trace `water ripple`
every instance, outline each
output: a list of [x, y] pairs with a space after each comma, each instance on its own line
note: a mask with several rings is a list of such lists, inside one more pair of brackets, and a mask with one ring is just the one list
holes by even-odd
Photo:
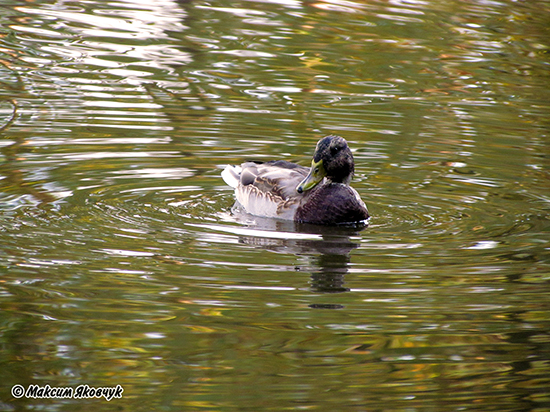
[[[543, 1], [422, 1], [284, 0], [195, 2], [168, 0], [149, 2], [132, 0], [7, 2], [2, 3], [0, 50], [0, 300], [3, 310], [1, 341], [7, 386], [28, 381], [29, 375], [52, 386], [79, 385], [82, 376], [95, 376], [98, 385], [112, 386], [112, 378], [136, 395], [125, 400], [128, 409], [183, 409], [187, 410], [284, 409], [372, 409], [436, 411], [442, 403], [450, 408], [512, 411], [545, 408], [548, 371], [549, 215], [547, 121], [549, 110], [547, 4]], [[249, 160], [283, 159], [309, 165], [317, 139], [328, 133], [340, 133], [348, 140], [356, 161], [353, 183], [373, 215], [365, 228], [324, 228], [250, 216], [234, 207], [234, 193], [219, 177], [223, 166]], [[76, 404], [17, 399], [6, 407], [73, 410]], [[153, 382], [155, 398], [146, 395]]]

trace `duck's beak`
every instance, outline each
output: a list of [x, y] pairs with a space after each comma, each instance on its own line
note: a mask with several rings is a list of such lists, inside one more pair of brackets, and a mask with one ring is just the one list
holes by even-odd
[[326, 175], [326, 172], [323, 165], [323, 161], [322, 159], [317, 162], [316, 163], [313, 159], [310, 171], [307, 177], [295, 188], [298, 193], [303, 193], [303, 192], [311, 189], [321, 182]]

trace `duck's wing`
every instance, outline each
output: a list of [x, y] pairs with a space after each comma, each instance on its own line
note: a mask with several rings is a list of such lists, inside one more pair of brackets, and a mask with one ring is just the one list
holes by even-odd
[[291, 162], [283, 161], [272, 161], [263, 163], [246, 163], [242, 165], [241, 185], [253, 185], [263, 192], [268, 192], [285, 200], [292, 198], [297, 196], [296, 188], [301, 181], [307, 176], [309, 169]]
[[297, 207], [301, 197], [296, 191], [296, 187], [307, 175], [310, 169], [285, 161], [270, 161], [272, 162], [258, 163], [251, 162], [243, 163], [240, 167], [229, 166], [222, 173], [223, 178], [230, 186], [235, 187], [236, 198], [248, 213], [260, 216], [275, 217], [285, 219], [293, 219]]

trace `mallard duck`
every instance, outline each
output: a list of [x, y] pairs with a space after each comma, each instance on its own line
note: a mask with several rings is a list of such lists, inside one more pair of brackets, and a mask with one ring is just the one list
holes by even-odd
[[237, 200], [247, 212], [253, 215], [291, 220], [304, 223], [331, 225], [362, 222], [369, 217], [367, 208], [357, 192], [349, 184], [354, 172], [354, 163], [353, 156], [345, 139], [335, 135], [329, 135], [318, 141], [310, 168], [282, 160], [263, 162], [247, 162], [237, 166], [227, 166], [222, 172], [222, 177], [227, 184], [235, 189], [235, 195]]

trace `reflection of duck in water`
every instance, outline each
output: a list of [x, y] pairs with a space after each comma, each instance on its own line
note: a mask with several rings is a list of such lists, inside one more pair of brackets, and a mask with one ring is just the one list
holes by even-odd
[[331, 135], [320, 140], [317, 144], [310, 169], [287, 161], [273, 161], [262, 163], [248, 162], [238, 166], [227, 166], [221, 175], [227, 184], [235, 188], [235, 194], [238, 201], [248, 213], [259, 216], [278, 218], [300, 222], [327, 225], [363, 222], [369, 217], [368, 210], [357, 192], [349, 186], [354, 170], [353, 156], [344, 138]]
[[[269, 218], [257, 217], [251, 219], [251, 215], [244, 212], [241, 207], [236, 207], [231, 215], [226, 215], [226, 219], [231, 222], [238, 222], [249, 227], [231, 225], [199, 224], [195, 226], [233, 234], [238, 236], [238, 242], [252, 247], [286, 255], [295, 254], [299, 260], [294, 266], [294, 270], [302, 272], [309, 272], [311, 276], [311, 288], [313, 292], [328, 293], [340, 293], [350, 291], [345, 286], [345, 275], [349, 272], [351, 258], [350, 252], [361, 245], [355, 242], [360, 238], [359, 232], [364, 229], [365, 225], [314, 225]], [[323, 308], [334, 308], [342, 306], [321, 304], [317, 303], [310, 307]], [[289, 270], [287, 266], [282, 266], [281, 271]]]

